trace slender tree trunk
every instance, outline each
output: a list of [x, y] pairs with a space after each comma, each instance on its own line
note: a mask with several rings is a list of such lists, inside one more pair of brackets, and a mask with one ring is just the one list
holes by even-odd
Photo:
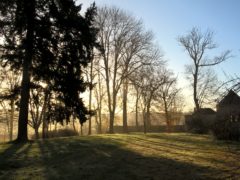
[[109, 133], [113, 133], [114, 132], [113, 128], [114, 120], [114, 113], [112, 107], [112, 100], [110, 91], [109, 78], [108, 70], [106, 70], [106, 83], [107, 87], [108, 103], [109, 119]]
[[170, 122], [168, 109], [166, 99], [167, 98], [163, 97], [164, 105], [165, 116], [167, 128], [167, 132], [170, 133], [171, 131], [171, 122]]
[[144, 107], [143, 114], [143, 120], [144, 134], [148, 133], [147, 132], [147, 125], [146, 120], [147, 122], [146, 116], [146, 112]]
[[75, 117], [73, 117], [73, 128], [75, 132], [76, 130], [75, 121]]
[[138, 116], [138, 107], [139, 95], [139, 91], [137, 90], [136, 100], [135, 105], [135, 113], [136, 127], [138, 131], [139, 129]]
[[39, 139], [39, 130], [38, 132], [39, 127], [34, 127], [35, 134], [35, 138], [38, 139]]
[[28, 134], [27, 130], [28, 118], [28, 108], [30, 93], [30, 70], [32, 62], [33, 50], [34, 31], [34, 27], [35, 7], [35, 2], [34, 0], [30, 0], [28, 1], [24, 1], [24, 5], [27, 17], [27, 28], [26, 32], [25, 51], [25, 56], [23, 60], [23, 71], [22, 76], [21, 91], [20, 108], [18, 124], [18, 131], [17, 142], [24, 142], [28, 141]]
[[14, 113], [15, 109], [14, 105], [15, 101], [14, 99], [11, 99], [10, 104], [11, 110], [10, 121], [10, 125], [9, 123], [10, 127], [10, 131], [9, 134], [10, 136], [9, 137], [11, 142], [13, 139], [13, 132], [14, 126], [13, 128], [14, 117]]
[[40, 117], [40, 119], [42, 122], [42, 137], [43, 139], [48, 137], [48, 123], [46, 119], [46, 113], [47, 103], [48, 105], [51, 97], [50, 91], [45, 91], [45, 94], [44, 101]]
[[150, 103], [148, 103], [146, 109], [146, 118], [145, 116], [146, 120], [146, 123], [147, 127], [151, 127], [151, 123], [150, 114]]
[[99, 122], [98, 129], [98, 133], [101, 134], [102, 132], [102, 112], [101, 114], [102, 110], [102, 101], [103, 97], [102, 93], [101, 76], [100, 71], [99, 69], [97, 74], [98, 78], [98, 89], [97, 104], [97, 108], [98, 106], [97, 112], [98, 112], [97, 114]]
[[[43, 139], [48, 138], [48, 121], [47, 123], [46, 119], [43, 119], [42, 133], [42, 137]], [[55, 128], [56, 130], [57, 125], [56, 123]]]
[[194, 90], [193, 94], [195, 106], [195, 111], [199, 111], [200, 107], [199, 105], [199, 101], [197, 95], [197, 89], [198, 75], [198, 68], [196, 65], [195, 69], [196, 68], [195, 72], [193, 76], [194, 76], [193, 89]]
[[123, 132], [126, 133], [128, 132], [127, 115], [127, 101], [128, 85], [128, 80], [125, 80], [125, 83], [123, 83]]
[[109, 133], [112, 134], [114, 133], [114, 113], [112, 110], [110, 113], [110, 118], [109, 122], [110, 120]]
[[97, 134], [101, 134], [102, 133], [101, 130], [101, 120], [97, 118], [99, 117], [98, 114], [98, 110], [97, 113], [95, 116], [95, 120], [97, 127]]
[[98, 109], [98, 118], [99, 122], [98, 131], [99, 134], [102, 134], [102, 119], [101, 115], [102, 117], [101, 113], [101, 109], [102, 108]]
[[56, 133], [57, 129], [57, 122], [55, 122], [55, 128], [54, 130]]
[[[91, 110], [92, 100], [92, 90], [93, 86], [92, 88], [93, 84], [93, 61], [92, 59], [90, 66], [90, 85], [89, 100], [89, 110]], [[92, 123], [91, 122], [92, 118], [90, 115], [89, 120], [89, 126], [88, 135], [91, 135], [92, 131], [91, 132], [92, 128]]]
[[81, 123], [80, 127], [80, 131], [82, 131], [80, 133], [82, 137], [83, 135], [83, 125]]

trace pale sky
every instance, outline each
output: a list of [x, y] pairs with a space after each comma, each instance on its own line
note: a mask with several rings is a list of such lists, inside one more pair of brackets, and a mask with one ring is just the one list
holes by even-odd
[[[165, 57], [168, 61], [168, 67], [173, 70], [175, 74], [177, 74], [180, 80], [180, 86], [184, 88], [188, 86], [185, 80], [184, 69], [184, 65], [191, 62], [187, 54], [177, 41], [177, 37], [185, 34], [194, 26], [198, 27], [203, 31], [210, 29], [215, 32], [214, 40], [218, 44], [219, 48], [208, 55], [216, 55], [225, 50], [231, 50], [234, 57], [214, 68], [216, 71], [220, 80], [222, 80], [226, 77], [222, 73], [225, 72], [230, 75], [239, 74], [240, 62], [240, 26], [239, 22], [240, 18], [240, 0], [95, 0], [96, 6], [103, 6], [105, 5], [118, 7], [130, 13], [134, 16], [143, 20], [146, 30], [151, 30], [155, 35], [156, 40], [165, 54]], [[83, 3], [83, 10], [95, 1], [92, 0], [79, 0], [78, 2]]]

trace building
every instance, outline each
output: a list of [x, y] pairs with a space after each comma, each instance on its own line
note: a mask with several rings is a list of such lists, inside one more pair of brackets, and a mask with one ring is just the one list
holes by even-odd
[[232, 90], [230, 90], [228, 94], [217, 104], [217, 115], [221, 117], [228, 118], [229, 118], [230, 121], [235, 122], [239, 121], [240, 123], [240, 97]]

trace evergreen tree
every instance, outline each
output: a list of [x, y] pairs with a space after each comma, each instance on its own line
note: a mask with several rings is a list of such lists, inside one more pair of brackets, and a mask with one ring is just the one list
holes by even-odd
[[55, 94], [64, 110], [64, 116], [67, 120], [72, 113], [76, 114], [82, 124], [86, 119], [86, 115], [90, 113], [84, 105], [80, 97], [80, 93], [85, 91], [87, 85], [83, 80], [81, 67], [88, 65], [92, 58], [92, 49], [97, 46], [96, 39], [97, 31], [92, 24], [96, 10], [95, 5], [91, 6], [86, 12], [84, 18], [80, 13], [81, 5], [76, 5], [74, 0], [57, 0], [53, 1], [41, 0], [12, 0], [1, 2], [0, 6], [1, 26], [1, 36], [4, 40], [4, 44], [1, 47], [2, 53], [1, 60], [11, 65], [12, 69], [18, 68], [22, 69], [21, 97], [20, 104], [19, 121], [17, 142], [27, 141], [28, 106], [29, 102], [29, 93], [31, 85], [30, 79], [48, 84], [49, 89]]

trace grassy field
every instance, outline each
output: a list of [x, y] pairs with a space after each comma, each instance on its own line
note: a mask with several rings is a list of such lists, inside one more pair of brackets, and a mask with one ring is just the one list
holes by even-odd
[[96, 179], [109, 180], [144, 179], [150, 180], [167, 179], [240, 179], [240, 143], [232, 143], [213, 140], [210, 136], [196, 135], [181, 133], [168, 134], [162, 133], [147, 134], [149, 135], [137, 134], [123, 135], [118, 134], [112, 135], [101, 135], [52, 139], [43, 141], [41, 140], [25, 144], [0, 144], [0, 179]]

